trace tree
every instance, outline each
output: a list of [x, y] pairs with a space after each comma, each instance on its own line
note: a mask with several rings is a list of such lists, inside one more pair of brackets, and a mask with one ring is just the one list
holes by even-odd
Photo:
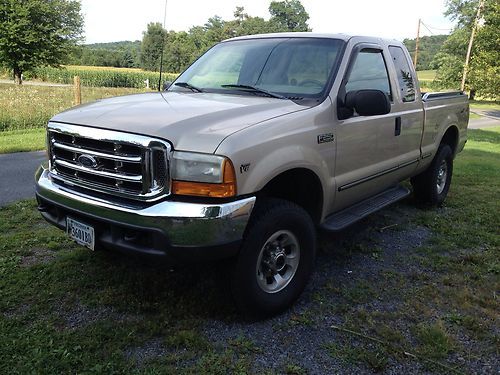
[[[482, 14], [482, 18], [474, 40], [466, 86], [473, 98], [476, 92], [485, 97], [498, 98], [500, 91], [500, 51], [498, 47], [500, 43], [500, 3], [496, 0], [486, 0]], [[456, 28], [445, 42], [441, 51], [434, 59], [432, 64], [438, 68], [437, 79], [441, 84], [450, 87], [459, 88], [463, 70], [468, 43], [474, 23], [477, 10], [480, 0], [448, 0], [446, 15], [457, 22]]]
[[271, 1], [269, 8], [269, 12], [271, 16], [270, 22], [275, 26], [276, 31], [311, 31], [307, 23], [309, 15], [299, 0], [286, 0], [282, 1]]
[[194, 42], [188, 33], [182, 31], [177, 33], [172, 31], [168, 35], [164, 58], [164, 70], [170, 72], [181, 72], [198, 57], [199, 50], [197, 48]]
[[122, 56], [121, 59], [121, 63], [120, 61], [121, 66], [126, 68], [130, 68], [134, 67], [134, 59], [130, 51], [125, 51]]
[[307, 23], [309, 16], [299, 0], [285, 0], [283, 1], [273, 1], [268, 9], [272, 17], [268, 22], [264, 18], [250, 16], [243, 7], [236, 7], [231, 20], [224, 20], [216, 15], [208, 19], [205, 24], [193, 27], [187, 32], [165, 31], [160, 23], [149, 23], [143, 34], [143, 42], [126, 42], [102, 43], [83, 46], [72, 55], [72, 62], [78, 64], [113, 66], [138, 66], [138, 60], [143, 68], [150, 70], [159, 70], [161, 54], [164, 45], [163, 65], [164, 71], [175, 72], [181, 72], [199, 56], [220, 41], [237, 36], [284, 31], [309, 31]]
[[260, 17], [253, 17], [244, 12], [244, 7], [237, 7], [234, 13], [235, 20], [230, 21], [226, 21], [224, 25], [225, 30], [224, 34], [227, 38], [246, 35], [250, 35], [262, 33], [269, 33], [275, 31], [275, 29], [271, 22], [267, 21]]
[[147, 30], [143, 34], [141, 53], [141, 64], [144, 69], [154, 71], [158, 71], [160, 66], [160, 60], [162, 53], [164, 44], [166, 41], [166, 32], [161, 24], [162, 23], [149, 23], [147, 26]]
[[0, 64], [13, 71], [16, 83], [22, 84], [22, 73], [27, 70], [42, 65], [58, 66], [66, 60], [71, 50], [81, 38], [83, 26], [83, 19], [80, 12], [80, 2], [73, 0], [1, 0], [0, 5]]

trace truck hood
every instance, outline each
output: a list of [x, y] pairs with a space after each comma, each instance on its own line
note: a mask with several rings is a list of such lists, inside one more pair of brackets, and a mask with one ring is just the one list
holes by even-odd
[[288, 100], [250, 96], [230, 95], [211, 93], [191, 93], [166, 92], [140, 94], [104, 99], [91, 103], [72, 108], [53, 117], [50, 121], [94, 127], [139, 134], [161, 138], [172, 143], [174, 149], [209, 153], [213, 153], [221, 142], [228, 136], [240, 130], [263, 121], [307, 108]]

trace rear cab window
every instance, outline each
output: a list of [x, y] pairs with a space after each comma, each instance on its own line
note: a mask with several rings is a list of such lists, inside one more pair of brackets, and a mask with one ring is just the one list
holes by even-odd
[[402, 48], [395, 46], [389, 46], [389, 51], [396, 71], [401, 98], [403, 102], [411, 102], [415, 101], [415, 81], [407, 58]]

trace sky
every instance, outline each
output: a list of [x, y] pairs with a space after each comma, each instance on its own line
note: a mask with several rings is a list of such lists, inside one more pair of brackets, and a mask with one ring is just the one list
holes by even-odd
[[[431, 30], [421, 27], [421, 35], [445, 34], [453, 27], [453, 23], [443, 16], [445, 0], [301, 0], [310, 17], [308, 23], [313, 32], [367, 35], [402, 40], [406, 38], [415, 38], [419, 17]], [[139, 1], [121, 0], [81, 0], [82, 10], [85, 20], [85, 35], [86, 43], [95, 43], [142, 39], [142, 34], [149, 22], [163, 22], [165, 0], [143, 0]], [[268, 6], [271, 0], [167, 0], [166, 29], [178, 31], [188, 31], [190, 27], [204, 24], [208, 18], [217, 15], [226, 20], [232, 19], [236, 6], [243, 6], [250, 16], [258, 16], [269, 20]]]

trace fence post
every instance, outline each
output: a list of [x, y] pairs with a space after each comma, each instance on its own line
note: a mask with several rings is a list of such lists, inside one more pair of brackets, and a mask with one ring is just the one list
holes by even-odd
[[81, 84], [80, 77], [78, 76], [74, 76], [74, 99], [75, 105], [80, 105], [81, 103]]

